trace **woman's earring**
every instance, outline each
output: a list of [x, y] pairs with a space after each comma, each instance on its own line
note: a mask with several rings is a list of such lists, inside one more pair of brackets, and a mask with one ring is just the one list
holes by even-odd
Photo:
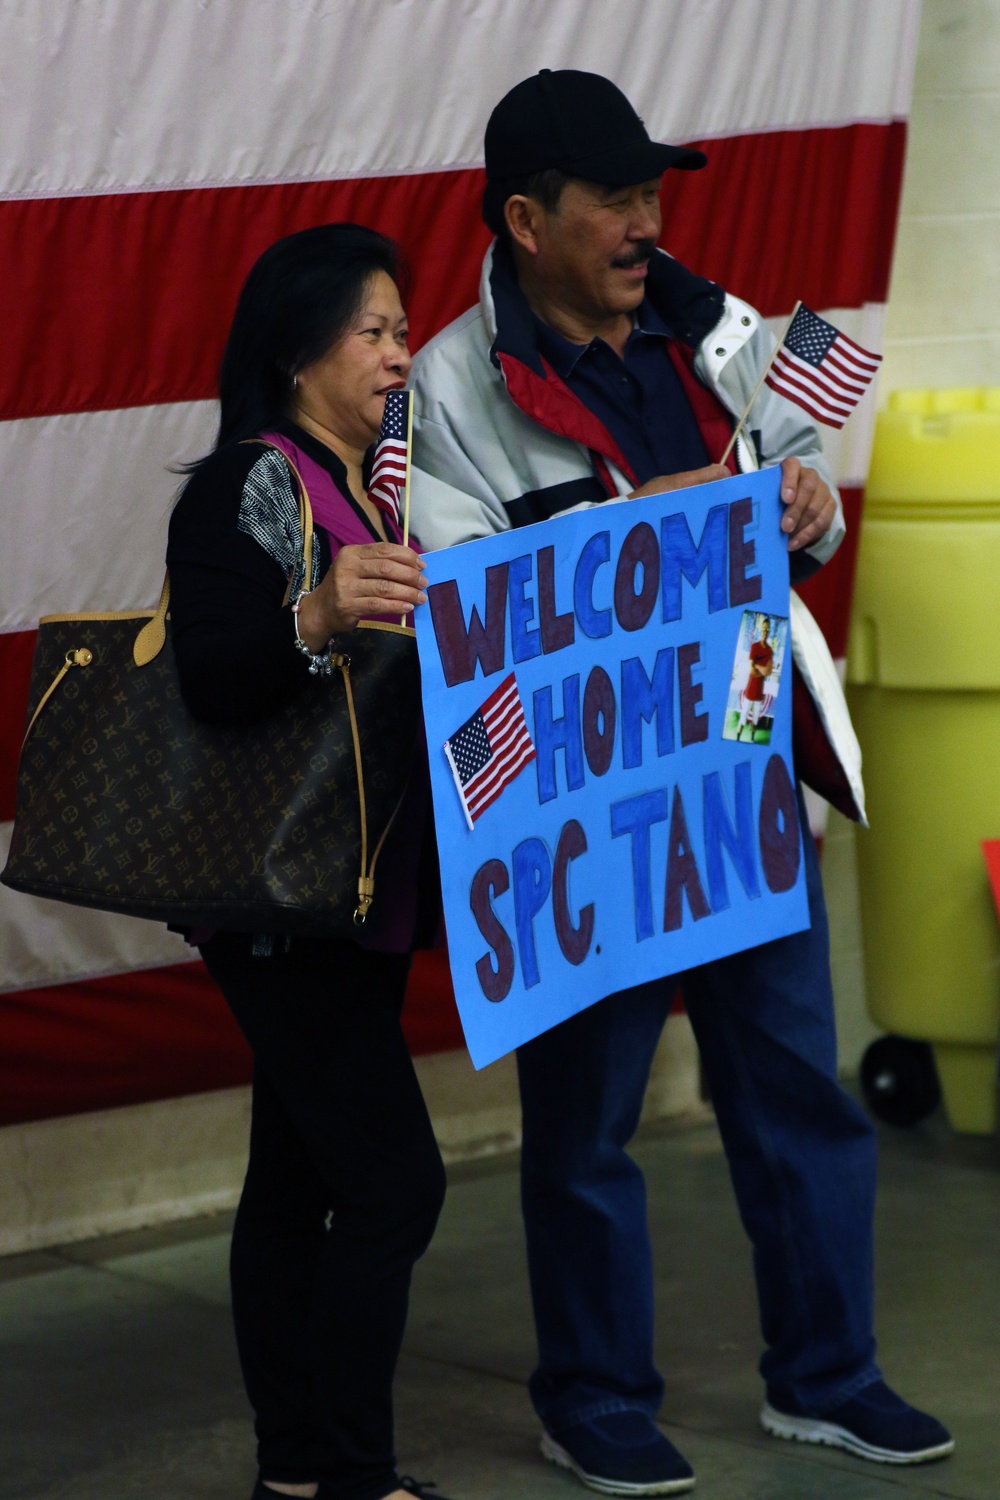
[[292, 386], [293, 390], [297, 388], [297, 384], [298, 378], [296, 373], [292, 377]]

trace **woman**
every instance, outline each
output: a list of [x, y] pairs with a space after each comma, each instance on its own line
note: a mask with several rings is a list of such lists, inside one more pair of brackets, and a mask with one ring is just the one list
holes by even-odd
[[[434, 920], [425, 894], [435, 889], [425, 766], [396, 822], [406, 831], [381, 854], [378, 900], [357, 942], [275, 937], [265, 933], [196, 935], [202, 955], [253, 1050], [254, 1080], [249, 1167], [233, 1233], [231, 1279], [237, 1343], [248, 1394], [256, 1416], [259, 1474], [253, 1500], [273, 1500], [274, 1493], [351, 1500], [404, 1500], [425, 1488], [394, 1472], [391, 1384], [404, 1327], [411, 1269], [431, 1238], [444, 1193], [443, 1167], [399, 1023], [409, 959], [418, 930]], [[378, 434], [386, 393], [404, 384], [410, 367], [398, 252], [390, 240], [357, 225], [339, 224], [312, 228], [277, 242], [255, 263], [241, 294], [221, 367], [219, 432], [215, 450], [195, 467], [171, 519], [168, 548], [173, 638], [183, 696], [193, 715], [218, 723], [244, 724], [301, 692], [322, 690], [321, 667], [329, 638], [371, 615], [398, 620], [425, 599], [421, 559], [365, 491], [366, 454]], [[318, 554], [311, 579], [301, 578], [301, 538], [294, 481], [281, 454], [252, 440], [264, 437], [292, 456], [306, 480], [317, 524]], [[284, 607], [290, 572], [292, 608]]]

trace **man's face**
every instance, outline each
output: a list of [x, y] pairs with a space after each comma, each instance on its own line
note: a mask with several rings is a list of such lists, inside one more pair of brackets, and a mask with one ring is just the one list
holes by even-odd
[[539, 207], [533, 216], [535, 252], [531, 269], [552, 299], [597, 322], [636, 310], [643, 298], [648, 263], [661, 230], [661, 212], [658, 194], [661, 178], [654, 178], [644, 183], [624, 188], [609, 188], [574, 178], [566, 184], [556, 210], [550, 212]]

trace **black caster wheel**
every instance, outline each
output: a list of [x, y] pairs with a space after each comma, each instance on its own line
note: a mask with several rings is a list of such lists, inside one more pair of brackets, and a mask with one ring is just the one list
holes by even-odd
[[895, 1126], [908, 1127], [915, 1125], [932, 1113], [940, 1101], [941, 1092], [932, 1050], [930, 1044], [890, 1034], [879, 1038], [868, 1047], [862, 1060], [860, 1079], [863, 1094], [869, 1108], [878, 1119]]

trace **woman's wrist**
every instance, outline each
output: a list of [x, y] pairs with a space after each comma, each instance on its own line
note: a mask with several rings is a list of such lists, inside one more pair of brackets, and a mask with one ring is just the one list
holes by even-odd
[[333, 630], [311, 628], [308, 619], [303, 620], [303, 614], [308, 612], [311, 593], [304, 590], [291, 605], [295, 634], [295, 646], [308, 661], [310, 674], [329, 676], [335, 670], [330, 644]]
[[302, 590], [292, 607], [296, 618], [296, 638], [313, 654], [325, 652], [331, 637], [341, 628], [330, 616], [330, 611], [324, 607], [324, 601], [317, 591]]

